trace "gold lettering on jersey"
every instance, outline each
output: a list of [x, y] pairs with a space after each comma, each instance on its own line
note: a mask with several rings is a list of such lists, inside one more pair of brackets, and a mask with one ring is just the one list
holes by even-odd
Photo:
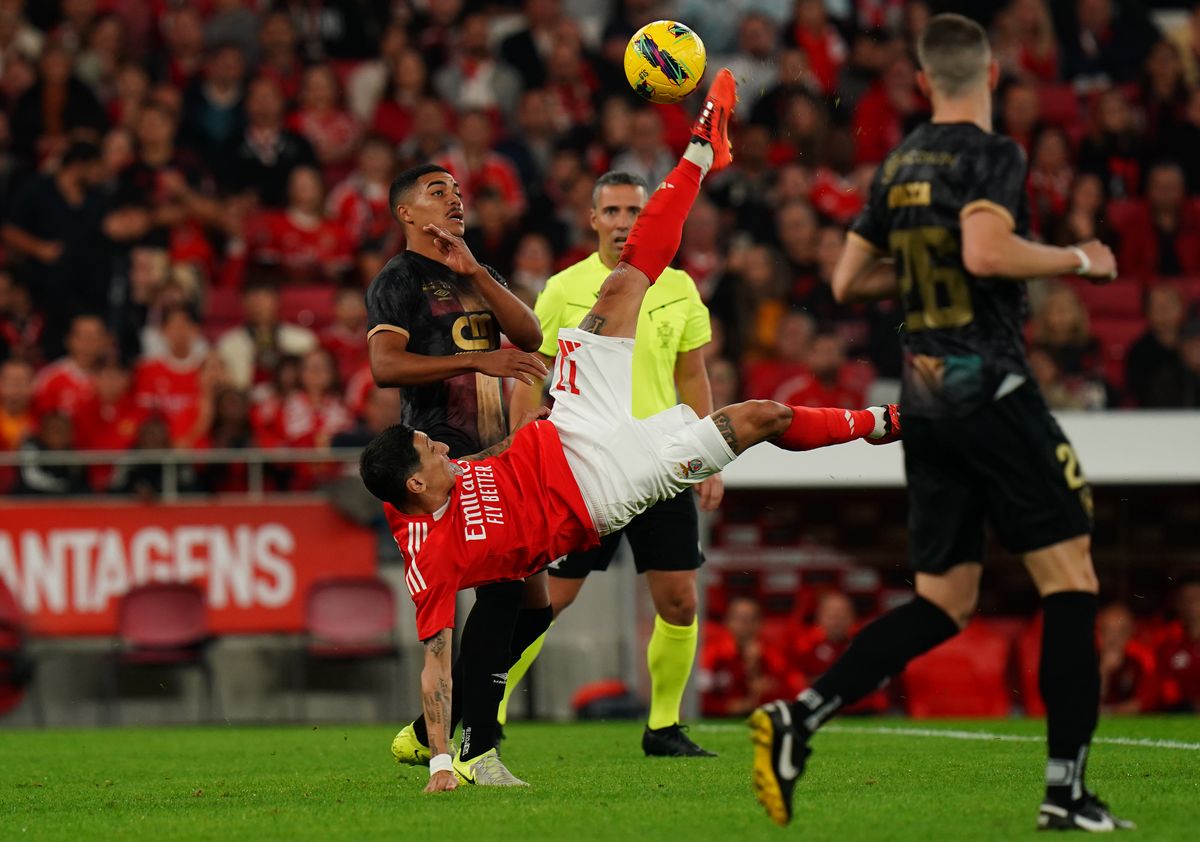
[[908, 182], [895, 185], [889, 189], [887, 202], [890, 209], [906, 207], [927, 206], [931, 204], [931, 182]]
[[493, 334], [492, 325], [492, 317], [490, 313], [474, 313], [461, 315], [454, 323], [452, 327], [452, 337], [455, 344], [461, 351], [488, 351], [492, 345]]
[[889, 249], [896, 259], [902, 297], [906, 305], [906, 328], [911, 332], [929, 329], [950, 329], [964, 326], [973, 322], [973, 303], [967, 278], [957, 262], [959, 247], [957, 236], [945, 227], [927, 226], [890, 231]]
[[882, 184], [891, 184], [900, 168], [906, 166], [920, 166], [951, 167], [957, 162], [957, 156], [952, 153], [941, 151], [916, 150], [907, 151], [894, 153], [886, 159], [883, 165], [883, 171]]
[[505, 522], [504, 513], [494, 475], [494, 469], [488, 465], [464, 461], [458, 461], [464, 470], [459, 486], [459, 503], [464, 519], [464, 541], [487, 540], [487, 524], [503, 526]]

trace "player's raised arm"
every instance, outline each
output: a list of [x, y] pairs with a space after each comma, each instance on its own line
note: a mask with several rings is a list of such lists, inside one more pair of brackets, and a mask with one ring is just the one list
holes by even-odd
[[457, 788], [457, 779], [453, 770], [450, 744], [452, 687], [451, 657], [451, 628], [445, 628], [423, 642], [425, 651], [425, 662], [421, 677], [423, 710], [428, 729], [429, 748], [432, 756], [430, 762], [430, 780], [424, 791], [429, 792], [449, 791]]
[[370, 336], [368, 343], [370, 368], [376, 385], [380, 387], [408, 386], [435, 383], [463, 374], [478, 372], [497, 377], [511, 377], [528, 384], [540, 384], [549, 371], [537, 355], [514, 349], [501, 349], [494, 351], [446, 356], [423, 355], [407, 351], [408, 336], [397, 331], [380, 331]]
[[1116, 277], [1117, 268], [1114, 255], [1107, 246], [1095, 240], [1068, 247], [1055, 247], [1034, 242], [1016, 235], [1010, 219], [997, 211], [982, 209], [965, 214], [961, 221], [963, 266], [977, 277], [992, 277], [1021, 280], [1070, 274], [1078, 274], [1096, 280], [1110, 280]]
[[477, 261], [462, 237], [457, 235], [441, 226], [431, 224], [424, 226], [424, 232], [432, 236], [434, 246], [448, 267], [458, 274], [470, 277], [494, 314], [504, 334], [518, 347], [525, 351], [536, 351], [542, 344], [541, 327], [533, 311]]

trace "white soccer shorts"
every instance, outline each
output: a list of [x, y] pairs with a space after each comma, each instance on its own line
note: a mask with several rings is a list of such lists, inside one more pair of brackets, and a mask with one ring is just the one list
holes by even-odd
[[736, 457], [710, 418], [699, 419], [691, 408], [681, 404], [645, 419], [632, 418], [632, 377], [633, 339], [601, 336], [576, 329], [561, 329], [558, 336], [559, 347], [550, 390], [556, 402], [549, 419], [556, 427], [567, 459], [600, 535], [617, 531], [650, 506], [682, 492], [728, 465]]

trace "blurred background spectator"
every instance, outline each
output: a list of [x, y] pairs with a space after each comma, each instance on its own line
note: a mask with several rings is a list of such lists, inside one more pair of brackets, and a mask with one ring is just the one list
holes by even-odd
[[761, 609], [757, 601], [742, 596], [730, 599], [722, 625], [706, 628], [700, 659], [701, 714], [705, 716], [743, 716], [767, 700], [779, 697], [785, 692], [786, 654], [763, 637]]

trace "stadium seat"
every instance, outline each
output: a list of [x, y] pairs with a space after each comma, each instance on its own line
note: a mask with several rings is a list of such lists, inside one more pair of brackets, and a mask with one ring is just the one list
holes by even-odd
[[915, 718], [956, 717], [1003, 717], [1009, 714], [1011, 707], [1010, 692], [1006, 678], [1010, 649], [1009, 640], [980, 621], [974, 621], [959, 635], [910, 663], [903, 674], [908, 714]]
[[1068, 84], [1051, 85], [1047, 84], [1038, 87], [1040, 115], [1044, 122], [1063, 128], [1070, 128], [1079, 124], [1080, 118], [1079, 97], [1073, 86]]
[[1020, 703], [1027, 716], [1044, 716], [1045, 710], [1038, 685], [1038, 677], [1041, 649], [1042, 623], [1040, 613], [1022, 631], [1017, 641], [1016, 650], [1017, 687]]
[[1101, 319], [1096, 318], [1091, 323], [1092, 332], [1103, 348], [1105, 377], [1110, 383], [1119, 389], [1124, 387], [1125, 361], [1128, 350], [1147, 328], [1141, 319], [1123, 318], [1118, 319], [1110, 318]]
[[1096, 285], [1083, 280], [1070, 283], [1091, 318], [1140, 320], [1143, 308], [1143, 287], [1135, 282], [1122, 279], [1111, 284]]
[[26, 635], [23, 613], [3, 581], [0, 581], [0, 716], [17, 708], [28, 693], [33, 709], [34, 720], [40, 726], [45, 724], [40, 694], [34, 681], [35, 665], [25, 651]]
[[238, 324], [242, 322], [243, 316], [242, 294], [239, 289], [215, 286], [208, 291], [206, 314], [205, 319], [206, 323]]
[[135, 587], [122, 597], [117, 608], [118, 650], [110, 657], [106, 688], [109, 720], [115, 723], [118, 719], [119, 679], [122, 670], [167, 670], [198, 669], [203, 677], [205, 686], [203, 719], [220, 718], [220, 700], [207, 650], [214, 639], [209, 628], [204, 592], [195, 584], [154, 582]]
[[395, 672], [389, 685], [388, 707], [380, 716], [392, 713], [396, 694], [400, 652], [395, 638], [396, 620], [394, 593], [388, 583], [377, 577], [327, 578], [313, 583], [306, 597], [304, 642], [295, 662], [294, 689], [302, 694], [302, 715], [307, 719], [307, 696], [303, 694], [308, 682], [308, 666], [311, 661], [346, 664], [355, 662], [380, 661], [391, 664]]
[[332, 318], [334, 300], [337, 290], [331, 286], [299, 286], [281, 288], [280, 305], [281, 318], [286, 322], [290, 322], [311, 329], [318, 329], [325, 326]]

